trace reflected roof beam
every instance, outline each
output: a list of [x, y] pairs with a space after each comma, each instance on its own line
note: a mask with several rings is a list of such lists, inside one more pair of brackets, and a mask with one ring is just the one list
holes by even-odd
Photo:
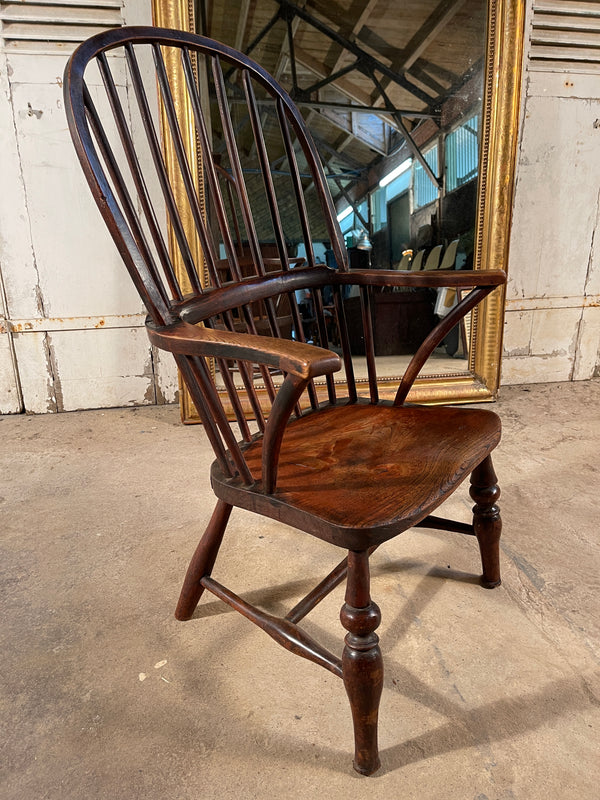
[[[333, 157], [345, 164], [350, 170], [353, 170], [358, 173], [362, 173], [366, 169], [364, 165], [354, 159], [345, 153], [340, 151], [318, 136], [313, 133], [312, 136], [319, 150], [323, 150], [327, 152]], [[351, 136], [353, 135], [346, 131], [344, 131]]]
[[[313, 101], [305, 100], [299, 100], [295, 102], [297, 106], [318, 109], [325, 108], [335, 110], [341, 112], [349, 112], [376, 115], [380, 117], [385, 117], [398, 113], [406, 117], [412, 117], [416, 119], [439, 119], [440, 113], [424, 111], [416, 111], [408, 109], [399, 109], [395, 108], [391, 111], [385, 108], [378, 106], [364, 106], [355, 104], [320, 100]], [[276, 101], [270, 98], [256, 99], [257, 106], [276, 106]], [[246, 101], [244, 97], [238, 96], [228, 97], [229, 102], [234, 105], [238, 104], [245, 105]], [[387, 120], [390, 124], [394, 124]]]
[[395, 65], [399, 71], [408, 70], [430, 45], [464, 4], [466, 0], [442, 0], [436, 8], [408, 43], [402, 54], [400, 65]]
[[[391, 81], [399, 85], [428, 106], [432, 99], [408, 81], [403, 75], [392, 69], [384, 63], [370, 54], [358, 45], [345, 37], [302, 8], [286, 0], [276, 0], [280, 7], [280, 14], [294, 14], [323, 34], [357, 57], [357, 69], [368, 75], [375, 69]], [[454, 2], [461, 3], [466, 0], [454, 0]]]
[[424, 69], [420, 66], [419, 62], [415, 62], [412, 66], [410, 72], [407, 76], [408, 77], [419, 82], [429, 90], [435, 93], [435, 98], [438, 98], [446, 92], [446, 88], [441, 84]]
[[[345, 79], [337, 79], [333, 85], [341, 92], [350, 98], [363, 105], [371, 105], [371, 98], [370, 93], [357, 86], [350, 81]], [[295, 53], [297, 61], [320, 78], [327, 78], [328, 74], [322, 62], [317, 59], [302, 48], [297, 45], [295, 47]]]
[[[415, 63], [438, 36], [464, 4], [467, 0], [441, 0], [437, 6], [401, 52], [392, 64], [393, 70], [403, 75], [410, 70]], [[389, 76], [385, 75], [382, 84], [384, 89], [390, 84]]]
[[238, 23], [234, 43], [234, 49], [241, 51], [243, 47], [243, 43], [251, 0], [242, 0], [238, 19]]
[[[417, 119], [439, 119], [440, 113], [425, 111], [417, 111], [406, 109], [394, 109], [394, 112], [381, 107], [372, 105], [366, 106], [344, 103], [325, 101], [309, 101], [299, 100], [295, 103], [299, 106], [313, 108], [330, 109], [342, 112], [361, 113], [372, 114], [380, 116], [391, 115], [394, 113], [398, 113], [406, 117], [411, 117]], [[386, 119], [389, 125], [393, 123]], [[274, 103], [274, 101], [265, 101], [270, 102]]]
[[[296, 57], [299, 63], [319, 77], [324, 75], [325, 71], [323, 65], [296, 45], [295, 50]], [[335, 83], [336, 88], [351, 99], [357, 100], [359, 102], [366, 100], [370, 103], [370, 97], [368, 93], [348, 82], [340, 80]], [[370, 140], [365, 140], [354, 132], [349, 131], [347, 125], [343, 124], [342, 120], [337, 120], [333, 114], [319, 114], [330, 122], [343, 130], [347, 133], [352, 133], [355, 139], [365, 146], [377, 151]], [[310, 101], [303, 101], [297, 98], [295, 103], [299, 106], [306, 105], [314, 112], [318, 111], [330, 104]], [[396, 128], [395, 120], [390, 115], [384, 121]], [[378, 114], [382, 112], [375, 109], [371, 113]], [[351, 106], [350, 108], [342, 109], [347, 112], [352, 110]]]
[[384, 157], [388, 155], [388, 143], [387, 130], [384, 124], [380, 122], [379, 126], [375, 128], [368, 126], [363, 129], [357, 124], [352, 116], [349, 120], [347, 115], [341, 115], [333, 111], [324, 109], [320, 114], [323, 118], [334, 125], [345, 134], [351, 137], [365, 147]]
[[[398, 124], [396, 118], [396, 108], [377, 107], [371, 106], [371, 97], [369, 93], [357, 87], [349, 82], [340, 80], [335, 82], [335, 87], [343, 94], [356, 101], [366, 108], [373, 108], [372, 112], [382, 117], [386, 123], [403, 135], [407, 126]], [[323, 65], [309, 54], [297, 47], [295, 49], [297, 60], [315, 74], [319, 76], [326, 74]], [[398, 114], [405, 117], [422, 118], [431, 118], [438, 119], [440, 113], [423, 112], [401, 109]], [[335, 105], [316, 101], [304, 101], [300, 99], [295, 99], [298, 106], [307, 105], [312, 108], [325, 108], [330, 105]], [[347, 131], [346, 127], [337, 122], [331, 115], [326, 115], [327, 120]], [[372, 144], [356, 135], [357, 140], [372, 149]], [[355, 111], [354, 107], [346, 110]]]
[[[410, 151], [419, 162], [434, 185], [440, 190], [442, 183], [442, 179], [437, 177], [426, 160], [421, 150], [410, 134], [399, 114], [394, 113], [395, 120], [403, 136]], [[373, 71], [371, 75], [372, 80], [384, 101], [388, 110], [394, 111], [393, 105], [380, 81]]]
[[[340, 19], [350, 18], [351, 20], [353, 12], [358, 12], [358, 16], [348, 25], [344, 26], [344, 32], [353, 42], [362, 29], [370, 13], [379, 0], [368, 0], [365, 4], [364, 0], [355, 0], [351, 8], [346, 11], [340, 10]], [[339, 52], [332, 68], [332, 73], [339, 69], [345, 52], [343, 47]], [[331, 2], [327, 3], [328, 11], [327, 17], [331, 18]]]
[[369, 229], [369, 222], [363, 217], [358, 208], [359, 204], [356, 200], [351, 197], [347, 189], [343, 185], [338, 176], [330, 174], [327, 177], [332, 179], [335, 183], [340, 191], [341, 194], [353, 210], [354, 213], [367, 232]]
[[[276, 81], [281, 82], [281, 77], [286, 67], [288, 61], [291, 61], [293, 89], [297, 86], [296, 69], [296, 62], [294, 48], [293, 38], [297, 30], [300, 20], [297, 18], [292, 18], [288, 15], [286, 22], [287, 23], [285, 32], [281, 31], [281, 45], [279, 49], [279, 53], [273, 75]], [[261, 116], [261, 127], [264, 127], [266, 120], [264, 112]], [[256, 147], [254, 142], [250, 150], [250, 156], [254, 155]]]

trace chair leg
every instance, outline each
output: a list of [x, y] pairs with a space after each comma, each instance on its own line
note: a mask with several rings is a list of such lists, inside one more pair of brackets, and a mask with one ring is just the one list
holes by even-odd
[[473, 519], [474, 529], [479, 545], [483, 570], [482, 585], [487, 588], [494, 588], [501, 584], [500, 567], [500, 554], [499, 547], [502, 525], [499, 508], [496, 503], [500, 496], [500, 490], [497, 484], [497, 477], [494, 471], [491, 456], [487, 456], [472, 473], [471, 478], [470, 496], [475, 502], [473, 509]]
[[342, 671], [344, 684], [350, 701], [354, 727], [355, 747], [354, 769], [361, 774], [370, 775], [380, 767], [377, 738], [379, 703], [383, 686], [383, 661], [378, 643], [379, 639], [375, 631], [381, 620], [380, 610], [370, 597], [368, 551], [358, 552], [350, 551], [348, 558], [348, 574], [345, 601], [340, 614], [342, 624], [347, 631], [342, 659]]
[[177, 619], [183, 621], [190, 619], [205, 589], [200, 583], [201, 578], [210, 575], [216, 559], [231, 512], [232, 506], [218, 499], [214, 512], [190, 562], [183, 585], [175, 613]]

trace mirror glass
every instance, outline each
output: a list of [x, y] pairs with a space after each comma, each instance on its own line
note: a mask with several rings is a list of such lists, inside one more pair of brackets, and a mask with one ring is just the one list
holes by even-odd
[[[396, 0], [316, 0], [295, 4], [281, 0], [201, 0], [196, 9], [196, 30], [248, 54], [284, 85], [298, 105], [319, 148], [349, 255], [351, 268], [469, 270], [473, 265], [477, 208], [486, 47], [487, 0], [423, 0], [401, 3]], [[373, 303], [378, 376], [397, 380], [422, 340], [457, 301], [455, 292], [445, 289], [387, 289], [375, 294]], [[452, 331], [423, 369], [429, 375], [469, 374], [472, 337], [469, 319]], [[323, 225], [312, 219], [313, 248], [317, 259], [335, 268], [335, 259]], [[351, 294], [344, 300], [350, 330], [360, 330], [360, 298]], [[303, 258], [300, 230], [295, 242], [294, 225], [290, 219], [286, 232], [291, 257]], [[359, 334], [351, 343], [358, 375], [366, 373], [363, 342]], [[270, 243], [267, 232], [260, 240], [267, 257]], [[308, 207], [313, 186], [307, 181], [305, 192]], [[270, 166], [275, 175], [279, 167], [275, 153]], [[303, 313], [310, 319], [309, 297]]]

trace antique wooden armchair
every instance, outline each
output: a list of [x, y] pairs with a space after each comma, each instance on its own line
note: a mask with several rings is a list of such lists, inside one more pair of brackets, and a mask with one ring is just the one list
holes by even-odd
[[[500, 584], [498, 489], [490, 455], [500, 438], [500, 420], [489, 410], [410, 405], [405, 400], [425, 360], [458, 320], [506, 279], [501, 271], [449, 272], [351, 271], [315, 145], [291, 99], [259, 65], [228, 47], [197, 35], [152, 28], [126, 28], [98, 34], [79, 47], [68, 63], [64, 84], [67, 116], [75, 146], [94, 197], [148, 311], [147, 330], [153, 344], [173, 354], [217, 457], [210, 473], [217, 506], [189, 566], [176, 612], [178, 620], [190, 619], [205, 588], [253, 621], [283, 646], [341, 676], [349, 697], [355, 732], [355, 770], [368, 775], [378, 769], [377, 714], [383, 683], [383, 665], [376, 632], [381, 617], [369, 589], [369, 556], [376, 547], [415, 525], [475, 535], [483, 564], [483, 585], [491, 588]], [[273, 518], [348, 551], [341, 563], [282, 619], [257, 609], [210, 577], [233, 505]], [[406, 370], [393, 401], [379, 399], [372, 333], [372, 292], [380, 287], [461, 287], [467, 295], [426, 338]], [[344, 578], [347, 586], [340, 619], [347, 632], [341, 657], [324, 649], [297, 624]], [[192, 156], [184, 145], [166, 60], [175, 58], [188, 96], [201, 155], [204, 192], [193, 182]], [[232, 173], [254, 275], [243, 278], [212, 154], [219, 147], [221, 168]], [[352, 284], [360, 292], [368, 379], [356, 381], [344, 312], [343, 289]], [[474, 505], [473, 525], [431, 515], [469, 474]], [[164, 160], [155, 105], [157, 88], [166, 113], [162, 134], [174, 150], [183, 192], [176, 193]], [[311, 227], [324, 226], [339, 268], [335, 271], [314, 262]], [[310, 294], [319, 346], [306, 343], [296, 293], [301, 290]], [[307, 265], [290, 269], [288, 230], [292, 219], [305, 245]], [[322, 291], [333, 286], [333, 322], [342, 354], [329, 350]], [[292, 339], [281, 338], [275, 308], [283, 295], [293, 316]], [[261, 248], [263, 240], [274, 241], [281, 267], [276, 273], [266, 270]], [[270, 335], [257, 335], [252, 309], [258, 302], [266, 309]], [[199, 237], [209, 281], [206, 287], [189, 239]], [[225, 252], [233, 280], [222, 284], [219, 262]], [[333, 375], [341, 370], [345, 382], [341, 390]], [[247, 422], [248, 408], [256, 422], [255, 433]], [[214, 96], [211, 104], [200, 87], [207, 87]], [[276, 156], [286, 169], [271, 169]], [[169, 250], [165, 219], [172, 233]], [[265, 215], [271, 232], [265, 239]], [[88, 65], [92, 78], [83, 80]]]

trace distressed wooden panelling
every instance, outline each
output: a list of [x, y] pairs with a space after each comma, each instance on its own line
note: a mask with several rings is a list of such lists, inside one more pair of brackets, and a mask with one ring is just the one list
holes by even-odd
[[17, 413], [21, 410], [21, 406], [18, 388], [10, 346], [9, 338], [7, 334], [0, 333], [0, 407], [3, 413]]
[[22, 404], [16, 372], [16, 363], [12, 345], [12, 337], [7, 324], [6, 313], [5, 292], [0, 269], [0, 408], [5, 408], [11, 413], [16, 413], [21, 410]]
[[34, 413], [54, 412], [58, 410], [52, 364], [49, 354], [47, 339], [48, 334], [44, 332], [29, 333], [14, 335], [13, 340], [19, 371], [19, 378], [23, 396], [24, 410]]
[[600, 71], [600, 4], [586, 0], [534, 0], [531, 33], [531, 46], [529, 56], [531, 68], [555, 71], [563, 70]]
[[59, 411], [68, 411], [89, 407], [90, 397], [102, 395], [107, 406], [124, 406], [155, 403], [157, 398], [155, 392], [151, 348], [144, 329], [134, 328], [129, 329], [89, 330], [68, 332], [58, 331], [47, 334], [47, 345], [56, 373], [55, 384]]
[[503, 359], [502, 366], [502, 384], [506, 385], [560, 382], [571, 380], [573, 375], [573, 360], [568, 356], [538, 356], [529, 355]]
[[16, 135], [12, 101], [12, 89], [8, 79], [8, 63], [0, 53], [0, 151], [2, 155], [2, 189], [0, 197], [0, 265], [7, 297], [7, 317], [17, 305], [21, 310], [20, 315], [28, 317], [39, 314], [39, 299], [36, 295], [37, 278], [34, 254], [31, 239], [31, 229], [28, 216], [27, 201], [23, 179]]
[[39, 53], [69, 51], [76, 44], [103, 29], [118, 27], [122, 24], [121, 7], [119, 0], [83, 0], [79, 2], [72, 0], [52, 0], [52, 2], [34, 2], [30, 0], [19, 0], [15, 3], [8, 0], [0, 0], [0, 42], [7, 51], [23, 51]]
[[[21, 159], [23, 180], [26, 190], [32, 242], [35, 255], [39, 290], [43, 299], [43, 316], [53, 317], [99, 315], [110, 309], [110, 314], [127, 314], [140, 313], [142, 308], [111, 239], [100, 224], [99, 216], [85, 185], [81, 171], [75, 169], [72, 144], [64, 134], [65, 122], [61, 87], [55, 84], [46, 85], [13, 83], [12, 90], [16, 132]], [[11, 308], [12, 315], [27, 316], [18, 308]]]
[[591, 376], [600, 377], [600, 307], [589, 307], [584, 309], [581, 319], [576, 357], [575, 361], [573, 377], [576, 380], [589, 378]]
[[102, 398], [101, 407], [133, 405], [156, 402], [152, 366], [151, 349], [143, 328], [116, 328], [105, 330], [31, 332], [15, 334], [14, 339], [19, 364], [23, 365], [20, 374], [27, 410], [36, 413], [74, 410], [91, 407], [94, 397]]
[[[507, 294], [508, 298], [534, 297], [583, 296], [589, 271], [595, 234], [598, 223], [600, 188], [600, 161], [597, 156], [600, 143], [600, 101], [592, 96], [557, 96], [560, 84], [564, 83], [564, 77], [539, 74], [530, 79], [520, 144], [515, 212], [511, 242], [512, 258], [528, 266], [513, 272]], [[544, 235], [532, 235], [539, 227], [542, 220]], [[573, 84], [580, 79], [577, 75], [568, 81]]]
[[155, 384], [156, 402], [160, 404], [174, 403], [179, 401], [179, 379], [174, 360], [171, 355], [153, 347], [153, 364]]
[[[62, 102], [62, 75], [67, 56], [77, 42], [104, 27], [150, 22], [150, 4], [142, 0], [128, 0], [126, 11], [117, 0], [92, 0], [86, 3], [61, 0], [52, 3], [0, 2], [0, 151], [2, 155], [2, 190], [0, 194], [0, 269], [6, 296], [5, 320], [0, 315], [0, 414], [21, 411], [18, 388], [22, 388], [24, 410], [39, 412], [175, 401], [178, 378], [172, 362], [157, 358], [141, 328], [145, 314], [88, 192], [69, 137]], [[118, 82], [126, 91], [120, 63], [114, 66]], [[11, 347], [16, 358], [20, 385], [17, 381]]]
[[600, 44], [600, 4], [565, 0], [530, 0], [533, 33], [527, 63], [528, 77], [520, 139], [509, 269], [502, 377], [504, 383], [538, 382], [587, 379], [599, 373], [600, 358], [600, 161], [597, 156], [600, 145], [600, 101], [598, 97], [598, 78], [592, 63], [587, 73], [582, 72], [583, 61], [573, 64], [546, 60], [541, 72], [535, 31], [542, 24], [559, 39], [564, 34], [565, 10], [568, 6], [573, 14], [570, 24], [590, 25], [590, 33]]

